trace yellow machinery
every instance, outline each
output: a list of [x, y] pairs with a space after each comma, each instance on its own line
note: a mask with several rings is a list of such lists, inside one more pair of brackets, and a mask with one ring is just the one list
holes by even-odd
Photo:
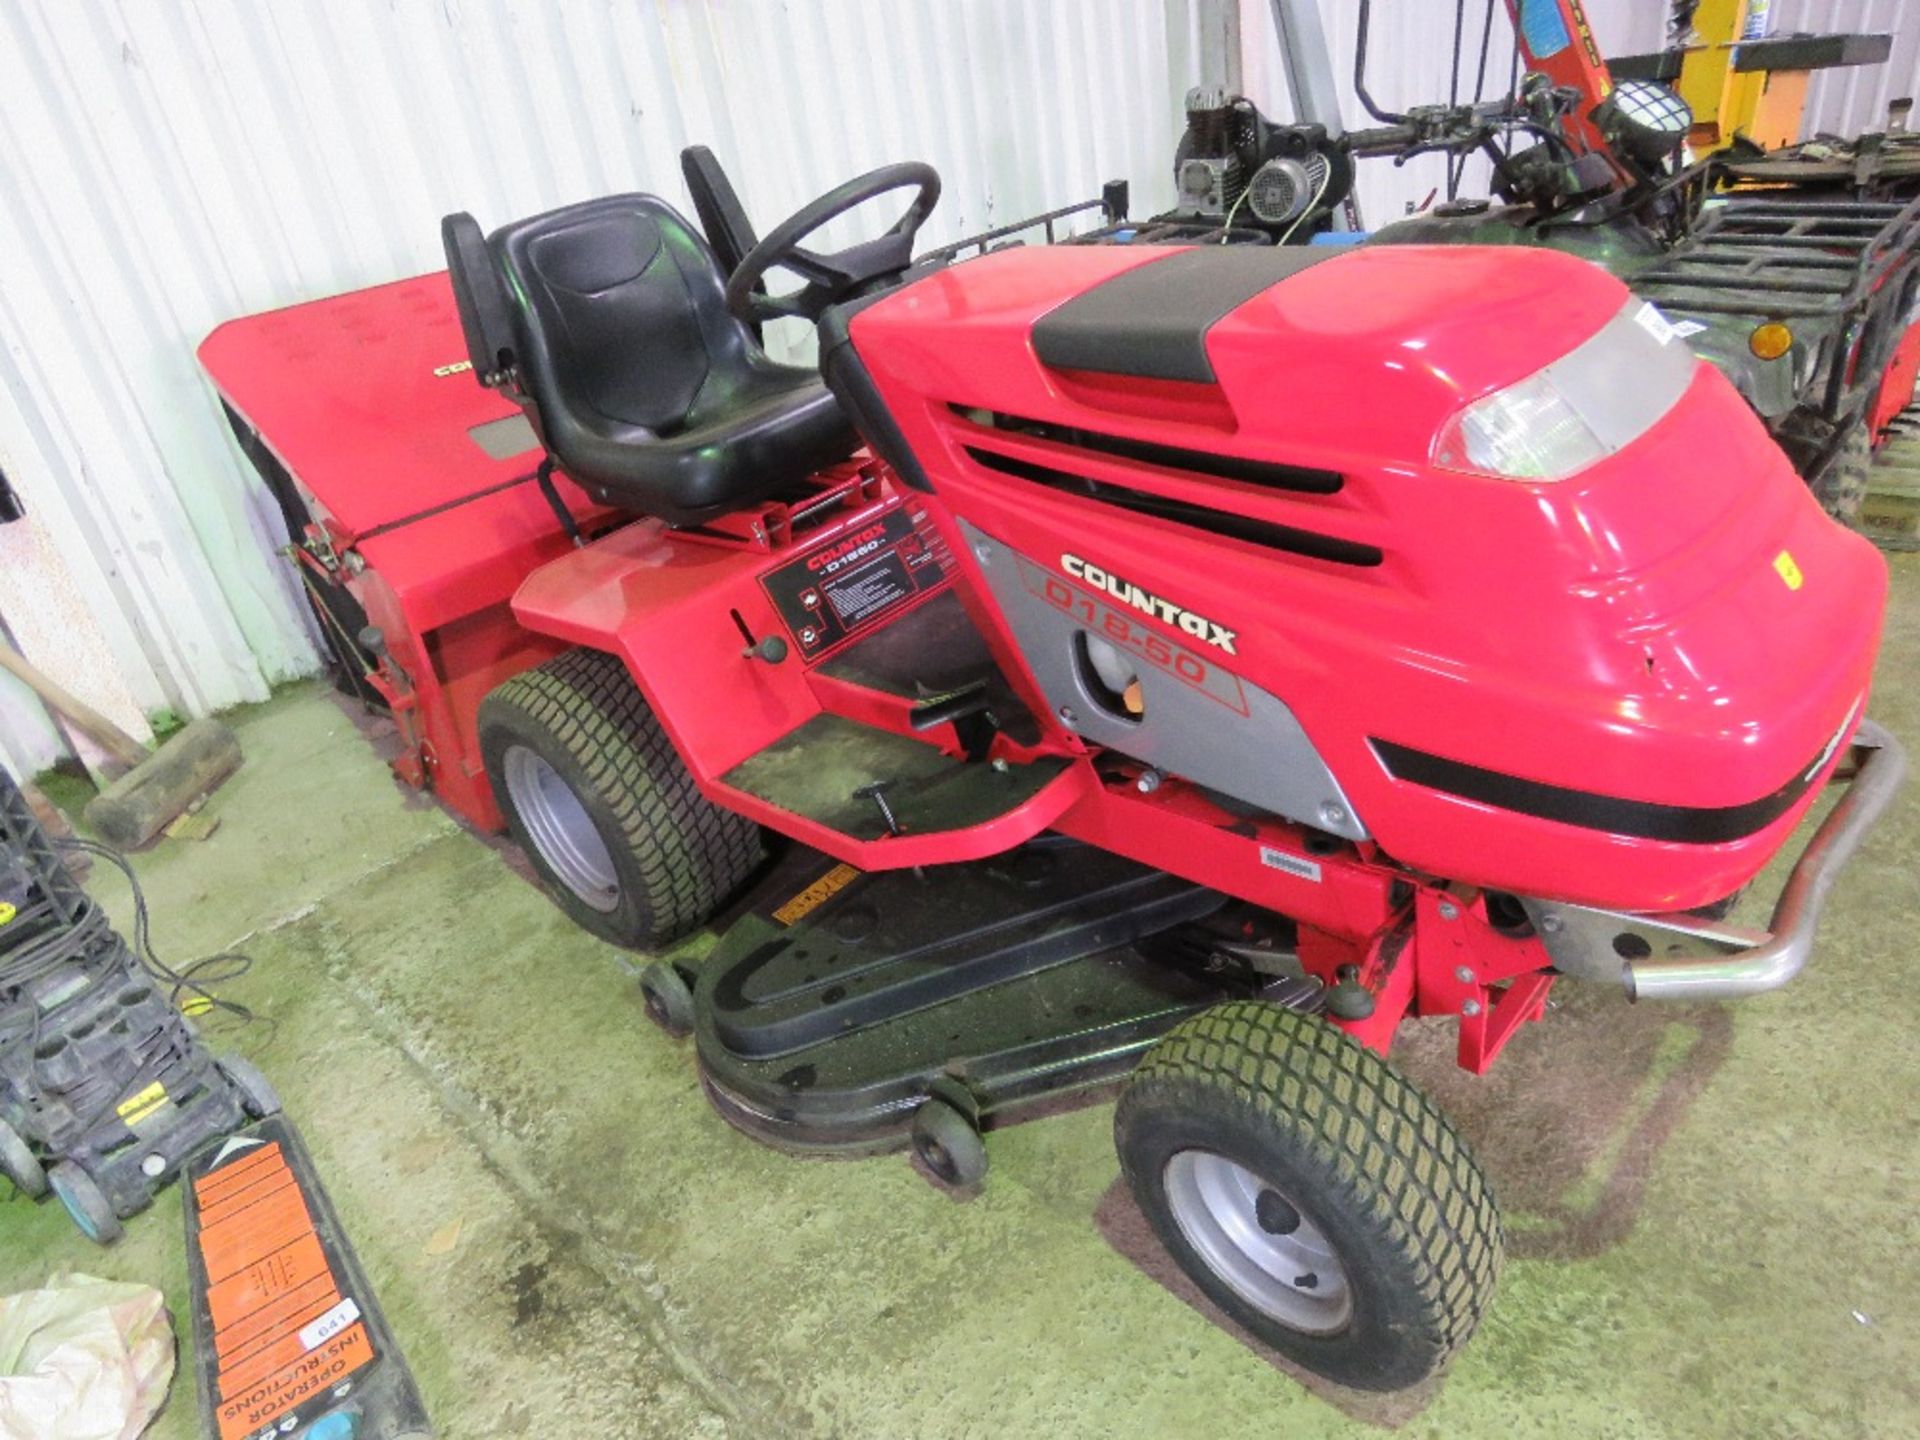
[[1741, 134], [1766, 150], [1798, 142], [1810, 74], [1817, 69], [1883, 63], [1890, 55], [1891, 37], [1884, 34], [1822, 34], [1774, 35], [1767, 33], [1768, 0], [1680, 0], [1675, 13], [1676, 48], [1650, 55], [1620, 57], [1609, 62], [1614, 79], [1658, 79], [1674, 85], [1696, 118], [1688, 143], [1696, 157], [1723, 148]]

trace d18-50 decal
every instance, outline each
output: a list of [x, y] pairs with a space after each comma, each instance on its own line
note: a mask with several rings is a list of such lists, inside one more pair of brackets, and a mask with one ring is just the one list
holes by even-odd
[[[1023, 585], [1030, 593], [1073, 618], [1085, 629], [1102, 637], [1245, 717], [1250, 711], [1240, 679], [1197, 652], [1171, 640], [1105, 601], [1107, 592], [1098, 595], [1020, 556], [1016, 556]], [[1200, 619], [1200, 629], [1190, 632], [1205, 635], [1209, 626], [1217, 633], [1224, 628]], [[1170, 607], [1174, 614], [1168, 623], [1179, 624], [1179, 616], [1191, 613]], [[1230, 643], [1233, 631], [1224, 631]]]
[[[1060, 723], [1087, 741], [1263, 810], [1350, 838], [1365, 838], [1366, 830], [1342, 788], [1286, 701], [1243, 673], [1256, 661], [1250, 637], [1108, 570], [1104, 559], [1088, 559], [1047, 546], [1059, 569], [1011, 548], [964, 519], [959, 522], [963, 541], [979, 565], [981, 580], [1010, 630], [1032, 678]], [[1123, 670], [1131, 660], [1135, 673], [1122, 684], [1112, 665], [1096, 659], [1095, 642]]]
[[827, 655], [902, 606], [947, 584], [951, 553], [923, 508], [903, 504], [870, 523], [818, 546], [795, 560], [766, 573], [761, 582], [804, 659], [810, 661]]

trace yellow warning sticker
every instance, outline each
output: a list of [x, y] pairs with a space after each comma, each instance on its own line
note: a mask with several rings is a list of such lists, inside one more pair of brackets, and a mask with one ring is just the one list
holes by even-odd
[[4, 926], [10, 923], [17, 917], [18, 911], [17, 906], [10, 902], [0, 901], [0, 926]]
[[1774, 558], [1773, 567], [1790, 591], [1797, 591], [1803, 587], [1804, 576], [1790, 552], [1783, 550]]
[[117, 1108], [116, 1112], [123, 1122], [131, 1127], [152, 1114], [168, 1102], [169, 1097], [162, 1083], [156, 1081], [122, 1102]]
[[842, 862], [773, 912], [773, 918], [781, 924], [791, 926], [852, 883], [862, 873], [852, 866]]

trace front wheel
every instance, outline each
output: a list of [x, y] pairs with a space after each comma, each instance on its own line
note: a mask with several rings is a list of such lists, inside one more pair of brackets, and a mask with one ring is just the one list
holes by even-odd
[[1200, 1288], [1254, 1336], [1306, 1368], [1353, 1388], [1383, 1391], [1412, 1386], [1436, 1372], [1475, 1329], [1494, 1289], [1503, 1245], [1497, 1209], [1472, 1155], [1439, 1111], [1381, 1058], [1322, 1020], [1253, 1000], [1222, 1005], [1181, 1023], [1152, 1050], [1129, 1084], [1116, 1113], [1116, 1146], [1131, 1189], [1163, 1245]]
[[487, 772], [511, 832], [561, 907], [582, 927], [618, 945], [645, 950], [671, 942], [707, 920], [751, 873], [762, 855], [758, 826], [706, 799], [619, 658], [591, 650], [573, 650], [507, 681], [486, 697], [478, 713], [479, 738]]
[[1866, 498], [1873, 458], [1871, 438], [1866, 420], [1862, 418], [1851, 422], [1843, 439], [1829, 464], [1812, 486], [1815, 497], [1832, 518], [1852, 528], [1859, 529], [1861, 512]]
[[123, 1234], [122, 1222], [105, 1193], [86, 1171], [72, 1161], [62, 1161], [47, 1171], [47, 1180], [52, 1192], [61, 1202], [76, 1225], [88, 1239], [102, 1246], [113, 1245]]

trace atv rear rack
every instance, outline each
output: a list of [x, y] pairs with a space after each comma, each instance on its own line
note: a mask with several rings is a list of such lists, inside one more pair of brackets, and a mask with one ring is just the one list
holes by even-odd
[[1700, 313], [1763, 315], [1773, 319], [1846, 316], [1882, 290], [1889, 278], [1920, 251], [1920, 196], [1904, 203], [1799, 198], [1784, 194], [1758, 194], [1711, 203], [1703, 208], [1690, 238], [1664, 257], [1628, 278], [1636, 293], [1676, 310]]
[[1818, 828], [1788, 875], [1765, 932], [1703, 921], [1688, 915], [1641, 916], [1531, 899], [1523, 902], [1558, 970], [1582, 978], [1621, 982], [1632, 999], [1720, 1000], [1740, 998], [1780, 988], [1800, 974], [1810, 956], [1821, 912], [1837, 877], [1887, 807], [1904, 779], [1907, 763], [1904, 749], [1890, 733], [1871, 720], [1863, 720], [1854, 737], [1855, 767], [1845, 793]]

